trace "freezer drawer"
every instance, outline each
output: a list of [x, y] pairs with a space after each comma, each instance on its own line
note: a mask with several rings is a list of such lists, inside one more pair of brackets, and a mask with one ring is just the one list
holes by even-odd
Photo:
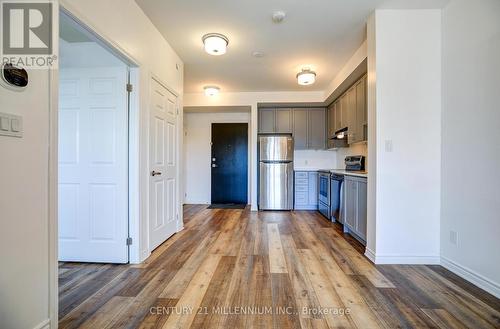
[[262, 210], [291, 210], [293, 207], [293, 163], [266, 163], [260, 162], [260, 181], [259, 208]]

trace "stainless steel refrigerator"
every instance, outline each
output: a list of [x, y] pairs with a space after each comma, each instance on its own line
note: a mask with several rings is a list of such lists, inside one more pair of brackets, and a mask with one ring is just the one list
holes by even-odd
[[293, 209], [293, 138], [289, 135], [261, 135], [259, 139], [259, 208], [262, 210], [289, 210]]

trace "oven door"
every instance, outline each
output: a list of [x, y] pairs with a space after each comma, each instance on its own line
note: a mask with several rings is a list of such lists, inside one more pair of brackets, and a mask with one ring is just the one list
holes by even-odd
[[330, 206], [330, 174], [324, 173], [320, 173], [319, 175], [319, 179], [318, 186], [319, 184], [318, 199], [319, 203], [323, 203], [325, 205]]

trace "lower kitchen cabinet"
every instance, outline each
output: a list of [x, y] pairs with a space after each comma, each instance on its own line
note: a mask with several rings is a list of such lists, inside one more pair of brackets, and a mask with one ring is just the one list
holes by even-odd
[[294, 210], [317, 210], [318, 206], [318, 172], [299, 171], [295, 171], [294, 194]]
[[344, 184], [345, 182], [345, 196], [344, 200], [345, 204], [345, 220], [344, 225], [345, 231], [351, 233], [363, 243], [365, 244], [367, 232], [367, 179], [361, 177], [345, 176]]

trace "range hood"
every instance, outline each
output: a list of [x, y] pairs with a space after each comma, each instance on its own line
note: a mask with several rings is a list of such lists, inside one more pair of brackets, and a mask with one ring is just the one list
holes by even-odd
[[348, 142], [347, 134], [348, 128], [346, 127], [335, 132], [334, 135], [329, 137], [328, 148], [330, 149], [334, 149], [345, 148], [349, 147]]
[[334, 133], [334, 136], [332, 136], [328, 139], [333, 140], [347, 140], [347, 137], [348, 127], [346, 127], [344, 128], [339, 130]]

